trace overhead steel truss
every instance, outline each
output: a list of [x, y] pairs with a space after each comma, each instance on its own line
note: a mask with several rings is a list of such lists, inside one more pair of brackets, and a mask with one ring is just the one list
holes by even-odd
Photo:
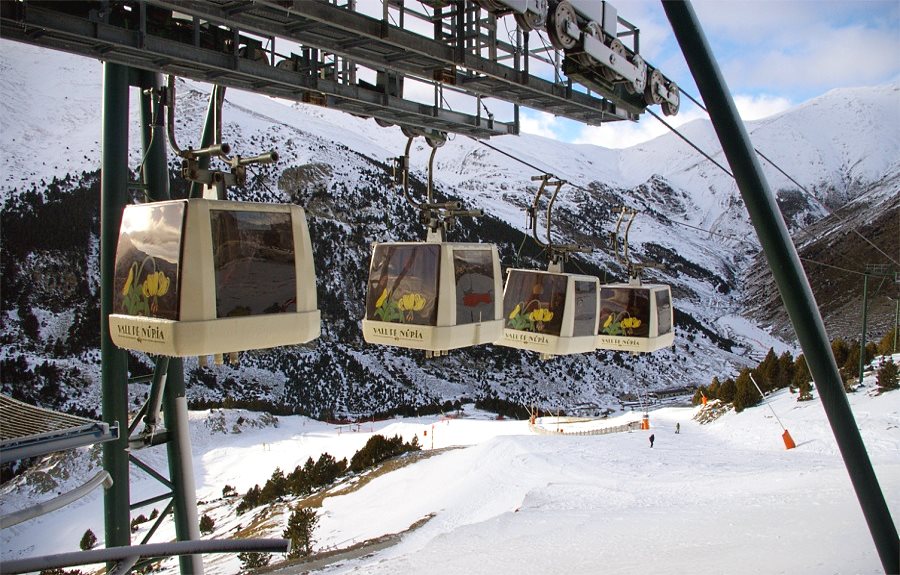
[[[470, 1], [423, 2], [419, 12], [396, 0], [384, 0], [381, 18], [359, 12], [355, 0], [339, 5], [333, 1], [195, 0], [68, 1], [23, 0], [0, 2], [0, 36], [137, 68], [329, 107], [419, 131], [457, 132], [479, 138], [518, 133], [519, 105], [592, 125], [636, 118], [647, 107], [642, 98], [613, 83], [581, 82], [602, 94], [578, 85], [584, 70], [565, 78], [561, 69], [572, 70], [572, 62], [537, 34], [513, 28], [506, 43], [498, 34], [499, 16]], [[435, 94], [432, 102], [420, 102], [403, 96], [404, 81], [424, 84]], [[512, 118], [501, 121], [488, 111], [485, 98], [513, 104]], [[446, 100], [450, 93], [463, 94], [471, 113], [452, 110]], [[550, 81], [530, 71], [539, 66]], [[529, 48], [529, 40], [541, 46]]]

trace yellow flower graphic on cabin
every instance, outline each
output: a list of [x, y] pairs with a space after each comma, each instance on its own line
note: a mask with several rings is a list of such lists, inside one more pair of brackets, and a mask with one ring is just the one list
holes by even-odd
[[424, 309], [428, 301], [423, 294], [414, 292], [407, 293], [396, 299], [390, 297], [388, 290], [384, 289], [376, 301], [374, 311], [374, 318], [387, 322], [401, 323], [413, 321], [415, 313]]
[[[144, 276], [144, 268], [150, 262], [155, 270], [157, 264], [153, 258], [148, 256], [140, 265], [136, 262], [132, 263], [122, 289], [122, 304], [129, 315], [141, 315], [145, 316], [158, 313], [159, 309], [159, 298], [168, 293], [171, 285], [171, 279], [162, 271], [154, 271]], [[140, 280], [143, 275], [143, 282]]]
[[531, 320], [537, 323], [548, 322], [553, 319], [554, 313], [547, 308], [539, 308], [532, 311], [529, 316]]
[[399, 309], [403, 311], [419, 311], [424, 308], [426, 301], [423, 295], [416, 293], [409, 293], [402, 296], [399, 301], [398, 304]]
[[[545, 323], [551, 321], [555, 314], [548, 308], [540, 307], [541, 303], [536, 300], [533, 300], [527, 303], [521, 302], [517, 304], [507, 317], [506, 328], [522, 331], [539, 332], [543, 330]], [[529, 311], [527, 309], [533, 305], [539, 306]]]
[[387, 288], [385, 288], [382, 293], [377, 300], [375, 304], [376, 309], [377, 308], [381, 308], [385, 302], [387, 298], [388, 294], [388, 292]]
[[[618, 336], [623, 335], [629, 336], [633, 335], [634, 331], [642, 325], [642, 321], [638, 318], [629, 316], [623, 317], [618, 321], [614, 321], [614, 315], [610, 314], [604, 322], [600, 332], [610, 335]], [[625, 314], [627, 312], [623, 312], [620, 316]]]
[[414, 313], [420, 311], [425, 307], [427, 300], [422, 294], [413, 292], [402, 295], [396, 305], [401, 312], [405, 312], [405, 321], [413, 321]]
[[122, 292], [123, 295], [127, 295], [131, 289], [133, 282], [135, 273], [137, 266], [136, 262], [132, 264], [129, 270], [129, 273]]
[[152, 273], [147, 276], [142, 285], [142, 294], [146, 297], [159, 297], [165, 295], [168, 291], [170, 280], [162, 271], [158, 271]]

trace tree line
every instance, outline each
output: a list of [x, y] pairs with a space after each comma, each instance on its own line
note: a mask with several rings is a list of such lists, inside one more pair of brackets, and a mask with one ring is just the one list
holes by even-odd
[[[788, 388], [799, 394], [798, 401], [812, 400], [812, 383], [805, 356], [801, 354], [795, 358], [787, 350], [778, 356], [771, 348], [756, 368], [743, 368], [736, 377], [721, 379], [716, 375], [709, 385], [699, 387], [693, 397], [693, 405], [701, 403], [703, 398], [720, 400], [724, 403], [732, 403], [736, 413], [760, 403], [761, 397], [750, 376], [755, 380], [764, 393], [780, 389]], [[855, 391], [858, 378], [861, 348], [857, 341], [847, 341], [840, 338], [831, 341], [831, 349], [847, 392]], [[887, 356], [894, 352], [896, 326], [877, 343], [869, 342], [865, 348], [864, 364], [869, 364], [878, 356]], [[884, 360], [878, 370], [876, 384], [881, 392], [898, 388], [897, 365], [890, 359]]]

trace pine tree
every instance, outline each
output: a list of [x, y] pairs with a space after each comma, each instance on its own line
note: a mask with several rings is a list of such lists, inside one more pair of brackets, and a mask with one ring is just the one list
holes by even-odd
[[891, 358], [888, 360], [883, 362], [876, 375], [876, 382], [881, 393], [882, 393], [900, 388], [900, 380], [898, 380], [898, 368]]
[[800, 388], [804, 384], [808, 385], [811, 378], [805, 357], [802, 353], [795, 360], [791, 382], [793, 386]]
[[80, 546], [81, 550], [89, 550], [96, 546], [97, 542], [97, 538], [92, 530], [88, 529], [84, 534], [80, 542]]
[[271, 554], [256, 552], [242, 552], [237, 555], [243, 570], [248, 572], [255, 569], [268, 566], [271, 559]]
[[778, 363], [777, 370], [774, 382], [775, 389], [783, 389], [789, 387], [793, 378], [794, 366], [794, 360], [792, 356], [789, 352], [785, 351], [778, 359]]
[[[890, 330], [888, 331], [878, 344], [878, 352], [882, 355], [888, 355], [896, 353], [900, 350], [894, 348], [895, 337], [897, 337], [897, 326], [895, 326]], [[900, 341], [899, 337], [897, 341]]]
[[314, 544], [315, 540], [313, 536], [314, 531], [318, 524], [319, 518], [315, 510], [307, 507], [301, 507], [294, 510], [289, 519], [287, 528], [281, 535], [291, 541], [291, 549], [288, 555], [288, 558], [306, 557], [312, 554]]
[[799, 392], [798, 401], [806, 401], [814, 399], [811, 392], [811, 384], [809, 380], [805, 380], [799, 384]]
[[773, 348], [770, 348], [767, 354], [755, 371], [755, 376], [759, 385], [763, 391], [769, 391], [773, 389], [776, 381], [778, 365], [778, 358], [775, 353]]
[[734, 400], [733, 401], [735, 412], [740, 412], [747, 408], [757, 404], [761, 398], [753, 383], [750, 379], [750, 370], [745, 368], [741, 372], [735, 382]]
[[842, 339], [839, 338], [832, 341], [831, 346], [833, 355], [838, 366], [842, 366], [846, 363], [850, 350], [850, 346]]
[[719, 386], [716, 398], [720, 399], [724, 403], [730, 403], [734, 401], [735, 387], [735, 381], [729, 377]]
[[199, 529], [202, 534], [208, 534], [212, 532], [214, 528], [215, 524], [214, 520], [207, 514], [204, 514], [201, 518], [199, 522]]

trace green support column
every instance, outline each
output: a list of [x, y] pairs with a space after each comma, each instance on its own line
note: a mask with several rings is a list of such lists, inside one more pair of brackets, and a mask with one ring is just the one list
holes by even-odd
[[[188, 413], [184, 379], [183, 362], [182, 358], [171, 358], [163, 408], [166, 428], [171, 437], [167, 445], [170, 473], [170, 477], [175, 487], [173, 495], [175, 514], [176, 536], [178, 540], [197, 540], [201, 538], [196, 500], [196, 491], [190, 445]], [[202, 555], [192, 555], [179, 557], [182, 575], [203, 575]]]
[[802, 349], [873, 539], [884, 570], [888, 573], [900, 573], [900, 545], [898, 534], [854, 419], [818, 308], [788, 230], [782, 218], [774, 195], [768, 186], [749, 139], [691, 5], [684, 1], [662, 1], [663, 7], [699, 90], [749, 213]]
[[893, 353], [896, 354], [897, 352], [898, 336], [898, 332], [900, 332], [900, 298], [899, 296], [895, 303], [895, 323], [894, 327], [893, 348]]
[[[222, 143], [220, 142], [215, 142], [217, 134], [217, 125], [220, 130], [222, 120], [218, 113], [218, 104], [219, 100], [224, 100], [225, 86], [214, 85], [210, 95], [206, 118], [201, 137], [201, 142], [198, 148], [205, 148], [210, 146], [214, 143]], [[192, 182], [190, 188], [189, 197], [194, 198], [202, 197], [203, 185], [196, 182]], [[210, 158], [206, 156], [199, 159], [199, 167], [207, 170], [210, 166]]]
[[863, 298], [862, 327], [860, 345], [859, 370], [859, 384], [862, 385], [863, 380], [866, 355], [867, 314], [867, 288], [868, 274], [864, 274]]
[[[163, 400], [163, 410], [165, 426], [170, 438], [166, 444], [169, 467], [169, 477], [173, 485], [173, 506], [177, 541], [200, 540], [200, 536], [191, 448], [188, 425], [187, 406], [183, 373], [183, 361], [179, 358], [169, 358]], [[153, 201], [170, 200], [169, 178], [166, 149], [166, 131], [164, 127], [162, 105], [156, 111], [150, 110], [154, 103], [148, 95], [142, 95], [143, 135], [145, 162], [143, 172], [143, 182], [147, 185], [149, 198]], [[203, 571], [202, 555], [184, 555], [179, 557], [181, 575], [201, 575]], [[163, 84], [162, 77], [157, 73], [145, 72], [142, 77], [142, 88], [160, 89]], [[156, 118], [156, 130], [151, 130], [149, 126], [151, 116]]]
[[101, 405], [103, 421], [119, 424], [120, 436], [117, 440], [104, 443], [102, 447], [104, 468], [113, 480], [113, 486], [104, 491], [105, 529], [106, 547], [130, 545], [130, 489], [129, 485], [127, 367], [125, 352], [116, 347], [110, 339], [108, 316], [112, 313], [115, 255], [123, 207], [127, 204], [129, 91], [128, 68], [117, 64], [103, 63], [103, 88], [101, 150], [100, 276], [101, 332]]

